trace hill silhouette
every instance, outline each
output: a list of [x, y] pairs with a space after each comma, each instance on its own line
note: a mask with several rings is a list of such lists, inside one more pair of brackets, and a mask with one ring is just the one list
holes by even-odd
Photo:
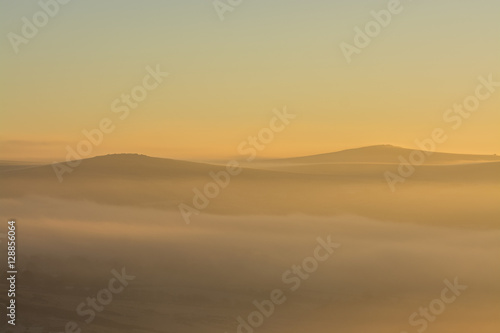
[[[412, 150], [389, 146], [373, 146], [327, 154], [269, 161], [245, 165], [241, 174], [231, 177], [228, 187], [220, 188], [219, 194], [211, 200], [204, 213], [231, 215], [252, 214], [272, 214], [276, 215], [301, 214], [334, 216], [344, 214], [351, 214], [407, 222], [466, 226], [476, 222], [484, 226], [496, 225], [499, 218], [496, 201], [500, 182], [500, 163], [495, 156], [436, 153], [434, 163], [417, 166], [413, 175], [400, 184], [396, 193], [391, 192], [384, 178], [385, 171], [398, 173], [398, 155], [407, 156]], [[63, 182], [58, 181], [52, 165], [32, 166], [4, 169], [0, 170], [0, 198], [47, 197], [68, 200], [81, 200], [105, 204], [146, 207], [179, 212], [179, 203], [192, 205], [195, 188], [202, 191], [205, 185], [215, 181], [211, 175], [225, 172], [225, 165], [203, 163], [151, 157], [137, 154], [111, 154], [82, 160], [70, 173], [65, 174]], [[472, 204], [481, 205], [482, 210], [470, 209]], [[475, 203], [473, 198], [480, 195], [484, 200]]]

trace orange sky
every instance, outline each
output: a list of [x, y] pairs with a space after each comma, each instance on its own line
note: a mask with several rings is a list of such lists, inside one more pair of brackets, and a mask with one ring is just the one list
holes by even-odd
[[[20, 45], [17, 55], [8, 38], [1, 39], [0, 160], [61, 160], [85, 138], [81, 131], [95, 129], [106, 118], [113, 122], [114, 130], [103, 135], [102, 143], [93, 146], [90, 155], [120, 152], [134, 152], [157, 156], [191, 159], [236, 157], [238, 144], [268, 125], [275, 109], [286, 108], [298, 116], [259, 153], [261, 157], [298, 156], [376, 144], [391, 144], [412, 148], [416, 139], [424, 139], [437, 127], [444, 128], [450, 137], [437, 150], [464, 153], [500, 153], [499, 122], [500, 90], [493, 92], [456, 130], [442, 118], [446, 110], [475, 93], [479, 77], [491, 75], [500, 82], [499, 2], [492, 0], [481, 1], [481, 6], [468, 1], [401, 2], [402, 12], [392, 17], [392, 22], [348, 63], [339, 46], [342, 42], [354, 44], [355, 26], [363, 27], [374, 18], [369, 13], [387, 8], [387, 2], [359, 1], [318, 1], [313, 4], [302, 1], [247, 2], [231, 11], [222, 22], [209, 1], [145, 2], [126, 0], [72, 2], [64, 6], [28, 43]], [[122, 120], [111, 104], [143, 83], [148, 67], [155, 69], [156, 65], [169, 74]], [[10, 2], [1, 4], [2, 34], [22, 33], [22, 16], [31, 17], [41, 9], [37, 3]]]

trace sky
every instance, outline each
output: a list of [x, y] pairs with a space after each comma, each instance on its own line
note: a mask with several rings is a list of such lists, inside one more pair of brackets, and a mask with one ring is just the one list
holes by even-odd
[[[371, 38], [370, 43], [347, 61], [340, 44], [355, 45], [355, 26], [363, 30], [374, 18], [370, 12], [387, 10], [390, 1], [359, 0], [353, 1], [243, 0], [230, 11], [218, 13], [211, 0], [146, 1], [132, 0], [73, 0], [54, 9], [52, 0], [40, 1], [52, 9], [52, 16], [28, 39], [23, 33], [23, 25], [40, 17], [41, 5], [36, 1], [3, 0], [0, 5], [0, 79], [0, 160], [60, 161], [66, 158], [68, 149], [75, 150], [86, 139], [82, 131], [97, 129], [104, 118], [112, 122], [113, 130], [103, 134], [101, 142], [92, 145], [84, 157], [113, 153], [136, 153], [180, 159], [217, 159], [237, 156], [239, 144], [268, 126], [274, 109], [286, 109], [297, 117], [259, 153], [261, 157], [301, 156], [377, 144], [387, 144], [415, 148], [415, 140], [428, 139], [435, 128], [443, 128], [449, 138], [437, 147], [438, 151], [485, 154], [500, 154], [500, 86], [455, 128], [442, 118], [449, 108], [475, 93], [480, 76], [500, 81], [500, 2], [493, 0], [400, 1], [398, 13], [391, 14], [391, 21]], [[169, 74], [122, 120], [112, 107], [114, 101], [142, 83], [149, 70], [157, 67]], [[14, 46], [13, 33], [26, 41]]]

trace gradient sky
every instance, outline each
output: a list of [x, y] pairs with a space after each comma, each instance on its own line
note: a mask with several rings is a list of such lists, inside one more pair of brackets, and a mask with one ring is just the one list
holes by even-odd
[[[93, 149], [92, 155], [126, 152], [185, 159], [224, 158], [237, 155], [237, 144], [267, 125], [274, 109], [285, 106], [298, 117], [259, 155], [263, 157], [295, 156], [327, 152], [374, 144], [390, 144], [414, 148], [414, 140], [428, 137], [434, 128], [443, 127], [451, 135], [437, 150], [464, 153], [500, 154], [500, 89], [454, 132], [441, 118], [445, 110], [474, 92], [478, 76], [492, 74], [500, 82], [500, 2], [496, 0], [401, 1], [404, 10], [348, 65], [339, 47], [340, 42], [353, 43], [355, 25], [362, 27], [371, 19], [370, 11], [386, 8], [388, 1], [358, 0], [313, 1], [283, 0], [245, 0], [221, 22], [210, 0], [147, 1], [131, 0], [74, 0], [64, 6], [16, 55], [7, 37], [8, 32], [20, 34], [23, 16], [31, 18], [40, 8], [36, 1], [5, 0], [0, 3], [1, 38], [0, 160], [64, 160], [67, 145], [74, 147], [83, 139], [82, 130], [95, 128], [102, 118], [108, 117], [115, 121], [116, 131], [105, 135], [103, 143]], [[122, 121], [110, 109], [111, 102], [142, 81], [146, 67], [157, 65], [171, 75]]]

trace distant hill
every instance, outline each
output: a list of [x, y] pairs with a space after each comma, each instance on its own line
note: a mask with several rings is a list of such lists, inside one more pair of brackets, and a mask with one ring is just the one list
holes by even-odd
[[[386, 172], [398, 173], [398, 155], [407, 157], [413, 150], [389, 146], [373, 146], [333, 153], [269, 161], [263, 163], [247, 164], [239, 175], [230, 177], [230, 183], [224, 188], [220, 188], [203, 211], [207, 213], [230, 215], [249, 214], [253, 215], [270, 214], [274, 215], [303, 214], [331, 216], [345, 214], [351, 214], [388, 220], [445, 225], [467, 226], [475, 223], [485, 227], [496, 227], [499, 221], [498, 198], [500, 191], [500, 160], [495, 156], [433, 153], [434, 162], [416, 167], [413, 174], [397, 185], [397, 192], [391, 191], [384, 177]], [[85, 159], [63, 176], [63, 182], [59, 182], [52, 165], [0, 168], [0, 199], [20, 199], [32, 197], [46, 197], [66, 200], [89, 201], [104, 204], [145, 207], [179, 212], [179, 203], [193, 205], [194, 190], [203, 191], [206, 185], [215, 181], [210, 174], [219, 174], [226, 169], [226, 165], [219, 165], [150, 157], [136, 154], [113, 154]]]
[[[390, 145], [376, 145], [372, 146], [351, 149], [328, 153], [306, 156], [269, 160], [263, 162], [278, 163], [310, 164], [325, 163], [379, 163], [386, 164], [399, 163], [399, 155], [407, 159], [413, 149], [409, 149]], [[500, 161], [500, 156], [492, 155], [457, 154], [449, 153], [433, 152], [432, 154], [426, 156], [426, 164], [452, 164], [456, 163], [496, 161]]]

